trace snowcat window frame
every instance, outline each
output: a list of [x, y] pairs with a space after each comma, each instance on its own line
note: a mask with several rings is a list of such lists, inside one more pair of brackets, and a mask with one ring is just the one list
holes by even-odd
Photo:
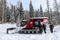
[[22, 21], [20, 26], [25, 26], [26, 24], [26, 22], [24, 21]]

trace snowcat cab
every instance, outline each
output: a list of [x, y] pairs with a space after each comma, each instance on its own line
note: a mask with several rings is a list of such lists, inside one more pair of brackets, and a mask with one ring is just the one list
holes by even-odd
[[[42, 26], [43, 22], [48, 23], [48, 17], [33, 17], [35, 18], [30, 18], [30, 27], [32, 28], [37, 27], [41, 24]], [[32, 23], [32, 24], [31, 25], [31, 23]]]

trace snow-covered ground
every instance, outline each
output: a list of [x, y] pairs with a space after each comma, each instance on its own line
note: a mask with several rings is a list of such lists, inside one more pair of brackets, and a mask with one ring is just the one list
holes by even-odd
[[60, 40], [60, 25], [56, 25], [54, 29], [54, 33], [50, 33], [49, 28], [48, 26], [47, 28], [47, 33], [45, 35], [44, 33], [40, 34], [6, 34], [6, 30], [7, 28], [16, 27], [16, 24], [11, 24], [5, 23], [7, 24], [0, 24], [0, 40]]

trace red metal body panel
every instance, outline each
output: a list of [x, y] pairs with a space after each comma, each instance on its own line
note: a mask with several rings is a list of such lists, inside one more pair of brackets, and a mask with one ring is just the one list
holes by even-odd
[[30, 28], [33, 28], [33, 21], [35, 20], [31, 19], [30, 20]]
[[[29, 28], [29, 24], [28, 20], [24, 20], [21, 22], [25, 22], [26, 23], [25, 27], [26, 26], [25, 28]], [[24, 27], [24, 26], [23, 25], [23, 27]]]
[[34, 18], [30, 18], [28, 22], [28, 20], [24, 20], [22, 21], [26, 22], [26, 27], [24, 28], [34, 28], [33, 24], [34, 26], [34, 20], [37, 19], [35, 20], [40, 20], [42, 23], [44, 20], [48, 20], [48, 18], [46, 17], [37, 17], [35, 18]]
[[29, 28], [29, 23], [30, 22], [26, 21], [26, 28]]

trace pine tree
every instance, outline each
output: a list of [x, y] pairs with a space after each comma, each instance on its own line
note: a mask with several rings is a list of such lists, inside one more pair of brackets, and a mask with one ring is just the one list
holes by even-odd
[[22, 3], [21, 1], [20, 6], [20, 16], [22, 19], [23, 21], [24, 17], [24, 13]]
[[50, 18], [49, 7], [49, 1], [47, 0], [47, 10], [48, 8], [47, 12], [48, 14], [47, 13], [49, 20], [48, 18], [49, 21], [49, 25], [51, 23]]
[[34, 17], [34, 11], [33, 6], [31, 1], [30, 0], [29, 11], [30, 18]]
[[52, 9], [50, 7], [50, 20], [52, 23]]
[[15, 8], [12, 4], [11, 6], [11, 13], [10, 17], [11, 23], [14, 23], [15, 21]]
[[38, 17], [38, 11], [36, 9], [35, 16], [36, 17]]
[[6, 22], [10, 22], [10, 16], [11, 12], [10, 14], [10, 8], [8, 6], [6, 9]]
[[[60, 17], [59, 17], [60, 13], [59, 13], [59, 7], [58, 6], [57, 0], [54, 0], [54, 11], [57, 11], [55, 12], [55, 17], [57, 18], [55, 20], [57, 21], [57, 24], [60, 24], [60, 19], [59, 19]], [[57, 20], [56, 20], [57, 19]]]
[[23, 21], [24, 17], [24, 13], [23, 9], [22, 2], [20, 2], [20, 8], [19, 6], [18, 10], [20, 14], [18, 15], [20, 15], [20, 19], [22, 19]]
[[43, 17], [44, 16], [42, 6], [40, 4], [40, 16]]
[[55, 3], [54, 7], [57, 13], [57, 16], [59, 16], [59, 11], [58, 7], [57, 0], [54, 0], [54, 5]]
[[39, 9], [35, 11], [34, 14], [35, 14], [34, 17], [40, 17], [40, 13]]

